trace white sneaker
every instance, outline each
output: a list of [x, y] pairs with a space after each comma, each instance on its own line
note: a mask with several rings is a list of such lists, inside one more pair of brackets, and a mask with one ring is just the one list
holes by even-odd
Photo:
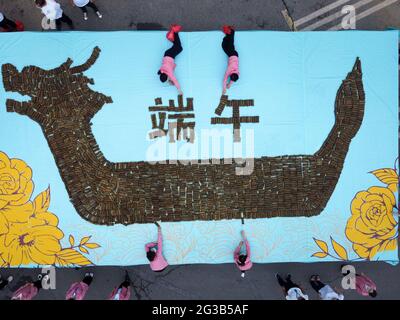
[[101, 19], [103, 17], [101, 13], [98, 11], [96, 13], [99, 19], [100, 18]]
[[88, 14], [85, 12], [83, 16], [83, 17], [85, 21], [88, 20]]
[[9, 283], [12, 282], [14, 278], [12, 277], [14, 276], [9, 276], [7, 279], [7, 280]]

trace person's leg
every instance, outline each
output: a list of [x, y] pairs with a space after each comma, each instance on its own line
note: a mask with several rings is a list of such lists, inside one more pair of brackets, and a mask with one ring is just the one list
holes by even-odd
[[88, 285], [89, 287], [92, 282], [93, 280], [93, 275], [91, 274], [86, 274], [82, 281], [84, 283]]
[[38, 280], [33, 283], [35, 287], [39, 290], [42, 289], [42, 280], [40, 280], [42, 279]]
[[1, 27], [8, 29], [10, 31], [16, 31], [17, 26], [16, 23], [9, 19], [5, 17], [4, 18], [2, 22], [3, 24], [4, 22], [4, 26]]
[[222, 47], [224, 51], [228, 57], [234, 56], [238, 56], [238, 54], [236, 50], [235, 51], [234, 40], [234, 30], [232, 30], [230, 34], [227, 34], [224, 38], [222, 43]]
[[61, 31], [62, 27], [62, 23], [61, 18], [55, 20], [56, 25], [56, 29], [59, 31]]
[[99, 10], [98, 7], [94, 3], [90, 1], [87, 5], [89, 7], [93, 9], [96, 13], [100, 11]]
[[296, 284], [292, 281], [291, 276], [289, 273], [286, 278], [286, 286], [287, 290], [286, 288], [287, 291], [292, 288], [297, 287], [298, 287], [300, 286]]
[[310, 284], [313, 289], [314, 289], [318, 294], [320, 289], [321, 289], [316, 280], [310, 280]]
[[172, 58], [175, 59], [177, 55], [181, 53], [183, 49], [181, 45], [180, 36], [179, 38], [179, 33], [175, 33], [174, 36], [174, 40], [173, 45], [170, 49], [166, 50], [164, 56], [167, 56]]
[[8, 280], [0, 280], [0, 290], [3, 290], [8, 284], [9, 283]]
[[280, 286], [282, 287], [285, 292], [286, 294], [287, 292], [290, 288], [288, 290], [288, 285], [282, 278], [278, 273], [276, 276], [276, 277]]
[[64, 13], [63, 13], [62, 17], [58, 20], [62, 20], [61, 21], [66, 23], [72, 30], [73, 28], [73, 22], [71, 18]]
[[87, 6], [87, 5], [82, 7], [78, 7], [81, 9], [84, 14], [87, 14], [87, 7], [86, 9]]

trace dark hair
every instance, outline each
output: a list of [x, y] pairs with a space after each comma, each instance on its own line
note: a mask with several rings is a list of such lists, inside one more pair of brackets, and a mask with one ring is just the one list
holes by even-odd
[[164, 83], [165, 82], [168, 80], [168, 76], [164, 73], [163, 73], [160, 71], [158, 71], [158, 73], [160, 76], [160, 81]]
[[377, 291], [376, 290], [372, 290], [374, 291], [369, 292], [369, 296], [373, 297], [374, 299], [377, 295]]
[[236, 82], [239, 78], [238, 74], [234, 73], [230, 75], [230, 80], [235, 82], [235, 80]]
[[244, 266], [247, 258], [247, 255], [239, 255], [238, 259], [238, 263], [240, 266]]
[[146, 254], [147, 258], [150, 262], [153, 261], [156, 255], [156, 253], [154, 251], [150, 250], [146, 252], [148, 253]]
[[42, 7], [46, 4], [46, 0], [35, 0], [35, 4], [40, 7]]

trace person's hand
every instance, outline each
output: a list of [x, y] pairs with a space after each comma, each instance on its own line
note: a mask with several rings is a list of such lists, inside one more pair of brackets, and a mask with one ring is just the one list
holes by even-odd
[[161, 228], [160, 223], [162, 222], [160, 221], [156, 221], [154, 222], [159, 229]]
[[222, 92], [222, 95], [226, 95], [226, 88], [224, 88]]
[[178, 91], [178, 94], [183, 96], [183, 92], [180, 88]]

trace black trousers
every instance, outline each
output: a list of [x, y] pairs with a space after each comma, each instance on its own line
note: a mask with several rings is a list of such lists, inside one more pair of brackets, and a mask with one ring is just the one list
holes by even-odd
[[8, 285], [9, 281], [7, 280], [1, 280], [0, 283], [0, 290], [2, 290]]
[[88, 285], [89, 287], [92, 281], [93, 281], [93, 277], [89, 276], [85, 276], [82, 281], [84, 283]]
[[87, 13], [87, 7], [93, 8], [92, 9], [96, 12], [100, 11], [99, 10], [97, 6], [92, 2], [89, 2], [88, 4], [82, 7], [79, 8], [85, 13]]
[[6, 29], [10, 31], [16, 31], [17, 26], [13, 21], [8, 19], [5, 16], [3, 20], [3, 21], [0, 22], [0, 27]]
[[320, 281], [316, 280], [314, 281], [310, 281], [310, 284], [314, 290], [318, 293], [319, 291], [320, 290], [326, 285]]
[[71, 19], [64, 13], [63, 12], [62, 17], [61, 17], [58, 19], [56, 19], [56, 24], [57, 30], [59, 30], [60, 32], [61, 28], [62, 22], [66, 23], [72, 30], [73, 24], [73, 23]]
[[164, 56], [167, 56], [173, 58], [173, 59], [183, 51], [183, 47], [182, 49], [180, 38], [178, 33], [175, 33], [174, 36], [174, 40], [173, 45], [170, 49], [166, 50]]
[[119, 288], [126, 287], [124, 288], [128, 288], [130, 285], [130, 281], [128, 280], [126, 280], [120, 284]]
[[222, 45], [222, 47], [224, 51], [228, 57], [235, 56], [239, 57], [238, 56], [238, 52], [235, 50], [234, 41], [234, 35], [235, 31], [233, 30], [232, 29], [231, 34], [227, 35], [223, 38]]
[[33, 281], [34, 286], [39, 290], [42, 289], [42, 280], [38, 280], [34, 282]]
[[297, 288], [300, 286], [292, 282], [291, 278], [289, 275], [284, 281], [281, 276], [277, 275], [277, 279], [280, 286], [284, 288], [286, 292], [292, 288], [296, 287]]

